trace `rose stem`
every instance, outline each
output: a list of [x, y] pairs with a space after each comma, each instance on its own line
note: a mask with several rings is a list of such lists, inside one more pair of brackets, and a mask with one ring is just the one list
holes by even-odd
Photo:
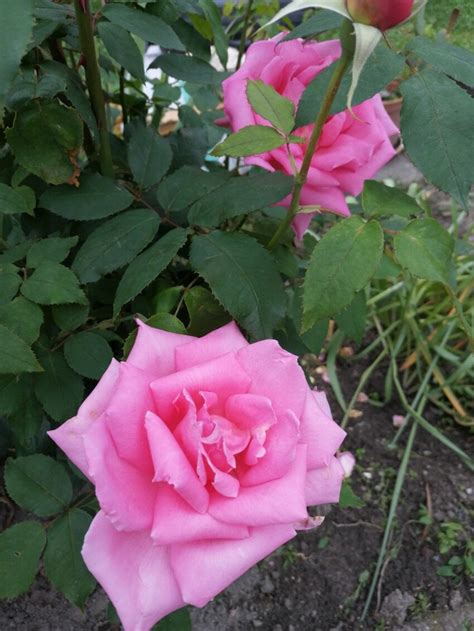
[[241, 36], [240, 42], [237, 62], [236, 67], [236, 71], [240, 68], [243, 57], [245, 50], [245, 46], [247, 38], [247, 32], [249, 24], [252, 11], [252, 7], [254, 0], [247, 0], [247, 6], [244, 19]]
[[94, 41], [94, 37], [90, 13], [88, 7], [88, 0], [74, 0], [75, 11], [78, 26], [81, 49], [84, 59], [86, 77], [86, 81], [90, 97], [93, 110], [98, 124], [100, 144], [99, 148], [100, 168], [102, 174], [109, 177], [113, 177], [113, 165], [109, 138], [108, 134], [104, 95], [102, 90], [100, 74]]
[[267, 246], [268, 250], [274, 250], [291, 224], [299, 209], [301, 193], [307, 178], [312, 159], [322, 132], [325, 123], [330, 113], [331, 108], [340, 86], [345, 73], [348, 68], [353, 57], [354, 47], [353, 24], [348, 20], [344, 20], [340, 36], [342, 48], [342, 53], [337, 63], [328, 86], [319, 112], [315, 121], [314, 127], [310, 137], [300, 170], [296, 176], [290, 206], [286, 218], [277, 229]]

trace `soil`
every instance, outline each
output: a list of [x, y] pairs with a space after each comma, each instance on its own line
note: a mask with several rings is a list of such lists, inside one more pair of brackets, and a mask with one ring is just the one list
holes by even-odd
[[[471, 539], [474, 513], [474, 478], [456, 456], [423, 430], [419, 429], [397, 512], [394, 535], [390, 544], [390, 560], [385, 564], [369, 615], [363, 623], [359, 621], [368, 589], [367, 579], [375, 567], [396, 475], [407, 436], [406, 431], [395, 450], [387, 447], [396, 432], [391, 416], [403, 413], [400, 405], [395, 401], [383, 408], [376, 408], [367, 403], [357, 404], [361, 416], [351, 419], [344, 448], [355, 452], [358, 462], [351, 479], [352, 489], [365, 502], [362, 508], [329, 508], [323, 525], [316, 530], [304, 533], [252, 569], [205, 608], [192, 610], [193, 631], [247, 631], [255, 628], [264, 631], [346, 631], [350, 630], [449, 631], [467, 631], [474, 628], [474, 584], [466, 578], [443, 578], [436, 572], [452, 555], [463, 555], [459, 547], [444, 555], [439, 550], [439, 525], [444, 522], [458, 522]], [[93, 594], [83, 612], [72, 606], [40, 576], [27, 594], [11, 602], [0, 602], [0, 631], [116, 631], [119, 627], [108, 622], [106, 595], [99, 589]], [[431, 422], [441, 426], [446, 435], [467, 451], [473, 452], [472, 436], [464, 429], [447, 426], [433, 409], [426, 412]], [[361, 364], [346, 362], [338, 372], [344, 394], [349, 400], [365, 367]], [[416, 181], [416, 175], [404, 156], [399, 156], [398, 166], [382, 176]], [[335, 418], [342, 416], [328, 384], [315, 372], [318, 387], [327, 391]], [[383, 369], [365, 387], [366, 393], [383, 392]], [[430, 503], [433, 522], [428, 528], [419, 522], [420, 508]]]

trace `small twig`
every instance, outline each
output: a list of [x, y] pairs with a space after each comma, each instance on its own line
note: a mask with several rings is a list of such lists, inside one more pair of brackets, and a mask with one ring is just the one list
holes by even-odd
[[383, 527], [369, 522], [362, 521], [358, 521], [356, 522], [350, 523], [344, 524], [346, 523], [340, 523], [332, 522], [335, 527], [338, 528], [346, 528], [357, 527], [362, 526], [376, 529], [382, 531], [383, 531]]
[[0, 503], [6, 504], [8, 510], [7, 514], [4, 519], [3, 530], [7, 529], [11, 524], [14, 518], [15, 510], [13, 503], [5, 496], [1, 494], [0, 499]]
[[119, 72], [120, 100], [122, 112], [122, 119], [123, 125], [126, 125], [128, 121], [128, 117], [126, 108], [125, 99], [125, 71], [124, 67], [121, 67]]
[[433, 517], [433, 513], [432, 498], [430, 488], [427, 482], [425, 485], [426, 500], [426, 504], [427, 514], [429, 518], [429, 523], [426, 524], [422, 534], [421, 539], [423, 542], [427, 538], [430, 528]]

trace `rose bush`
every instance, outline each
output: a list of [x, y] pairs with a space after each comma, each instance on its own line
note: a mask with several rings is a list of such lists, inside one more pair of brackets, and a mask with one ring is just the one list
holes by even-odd
[[249, 344], [233, 322], [201, 338], [165, 332], [140, 323], [137, 340], [126, 362], [113, 361], [92, 393], [81, 406], [77, 415], [49, 435], [93, 483], [101, 508], [84, 540], [83, 556], [87, 566], [106, 590], [127, 630], [145, 631], [163, 616], [187, 603], [201, 607], [259, 560], [296, 535], [296, 530], [318, 526], [323, 519], [309, 517], [306, 507], [338, 501], [343, 474], [348, 465], [343, 458], [341, 465], [334, 455], [346, 434], [332, 419], [325, 395], [309, 388], [295, 357], [270, 340]]
[[[347, 110], [330, 117], [324, 126], [300, 200], [303, 206], [319, 206], [324, 210], [344, 216], [351, 215], [344, 194], [359, 195], [366, 180], [371, 178], [396, 154], [389, 138], [399, 132], [384, 109], [381, 97], [377, 95], [355, 107], [352, 114]], [[250, 46], [245, 61], [239, 70], [223, 82], [225, 112], [233, 132], [250, 125], [269, 125], [268, 121], [254, 112], [246, 96], [247, 80], [261, 80], [297, 106], [306, 87], [320, 73], [341, 56], [341, 47], [338, 39], [319, 43], [296, 40], [281, 42], [284, 33], [269, 40], [257, 42]], [[291, 144], [245, 159], [245, 163], [259, 166], [269, 171], [278, 171], [291, 175], [301, 167], [307, 146], [305, 142]], [[303, 213], [296, 216], [292, 224], [298, 239], [302, 236], [315, 213]], [[308, 125], [295, 131], [294, 135], [308, 140], [314, 125]], [[278, 204], [289, 206], [291, 200], [289, 196]]]

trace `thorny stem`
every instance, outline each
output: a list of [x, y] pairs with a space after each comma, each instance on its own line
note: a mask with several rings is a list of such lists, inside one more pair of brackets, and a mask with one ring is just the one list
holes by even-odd
[[344, 45], [351, 36], [353, 27], [351, 21], [345, 20], [341, 29], [342, 54], [335, 68], [314, 125], [305, 153], [300, 170], [296, 176], [290, 206], [286, 218], [277, 229], [267, 246], [268, 250], [273, 250], [277, 246], [291, 224], [299, 209], [302, 190], [305, 184], [314, 154], [322, 133], [324, 125], [330, 113], [334, 101], [344, 76], [348, 68], [353, 57], [353, 47]]
[[95, 47], [92, 23], [87, 0], [74, 0], [75, 11], [78, 26], [81, 49], [85, 62], [86, 81], [91, 101], [92, 106], [98, 126], [100, 143], [99, 148], [100, 169], [103, 175], [113, 178], [113, 166], [110, 143], [108, 133], [104, 94], [102, 88], [100, 74]]

